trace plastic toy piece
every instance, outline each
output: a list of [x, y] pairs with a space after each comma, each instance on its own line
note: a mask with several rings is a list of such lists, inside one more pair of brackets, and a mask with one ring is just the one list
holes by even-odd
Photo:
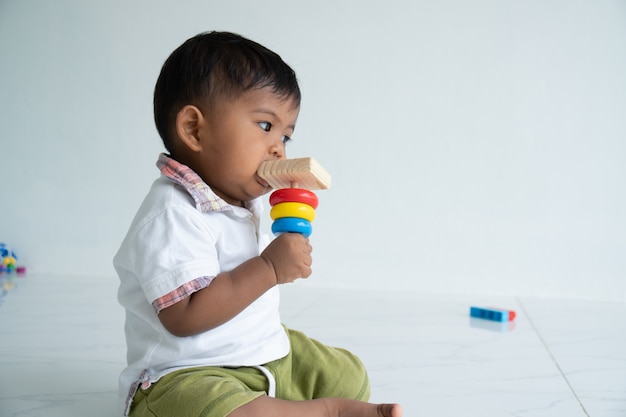
[[275, 191], [271, 194], [269, 202], [271, 206], [286, 202], [296, 202], [306, 204], [310, 206], [315, 210], [318, 206], [319, 201], [315, 193], [306, 189], [298, 188], [283, 188]]
[[295, 158], [297, 159], [268, 161], [262, 163], [257, 171], [257, 175], [270, 186], [276, 190], [270, 195], [270, 204], [272, 208], [269, 214], [273, 220], [272, 231], [277, 236], [283, 233], [299, 233], [308, 238], [312, 232], [311, 222], [315, 219], [315, 211], [318, 205], [318, 198], [311, 190], [330, 188], [331, 176], [312, 158]]
[[16, 287], [13, 272], [20, 276], [25, 274], [26, 268], [22, 266], [17, 266], [16, 262], [18, 258], [14, 251], [4, 243], [0, 243], [0, 302], [8, 292]]
[[281, 160], [267, 161], [261, 164], [257, 171], [257, 175], [275, 189], [294, 187], [301, 187], [309, 190], [328, 189], [331, 183], [331, 175], [316, 161], [312, 157]]
[[0, 243], [0, 274], [5, 273], [11, 273], [15, 272], [21, 275], [25, 273], [26, 269], [22, 266], [18, 266], [16, 263], [18, 258], [15, 252], [7, 245], [3, 243]]
[[515, 311], [511, 310], [500, 309], [492, 308], [484, 308], [471, 306], [470, 309], [470, 316], [472, 317], [484, 319], [499, 322], [506, 322], [513, 321], [516, 316]]
[[306, 220], [301, 218], [288, 217], [280, 218], [273, 222], [271, 230], [273, 234], [277, 235], [277, 236], [283, 233], [301, 233], [306, 239], [310, 236], [312, 232], [312, 226], [310, 222]]
[[309, 201], [316, 206], [318, 202], [317, 196], [311, 191], [295, 188], [287, 188], [274, 191], [270, 196], [270, 203], [272, 206], [270, 213], [270, 217], [275, 221], [272, 225], [272, 233], [277, 236], [283, 233], [301, 233], [304, 237], [308, 238], [312, 232], [312, 227], [311, 223], [315, 217], [315, 207], [301, 201]]
[[270, 212], [270, 217], [274, 220], [281, 218], [288, 217], [301, 218], [305, 219], [310, 222], [314, 221], [315, 215], [315, 209], [307, 204], [296, 202], [285, 202], [274, 205]]
[[312, 227], [311, 223], [315, 216], [315, 209], [308, 205], [296, 202], [283, 202], [275, 205], [270, 212], [270, 216], [274, 221], [271, 229], [273, 234], [277, 236], [283, 233], [301, 233], [306, 239], [312, 234]]

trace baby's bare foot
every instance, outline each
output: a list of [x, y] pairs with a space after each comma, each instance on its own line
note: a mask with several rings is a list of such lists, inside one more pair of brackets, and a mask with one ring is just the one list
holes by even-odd
[[379, 417], [402, 417], [402, 407], [398, 404], [378, 404], [377, 410]]
[[336, 412], [332, 412], [332, 402], [329, 408], [329, 415], [339, 417], [402, 417], [402, 407], [398, 404], [374, 404], [353, 400], [341, 399], [334, 403], [338, 407]]

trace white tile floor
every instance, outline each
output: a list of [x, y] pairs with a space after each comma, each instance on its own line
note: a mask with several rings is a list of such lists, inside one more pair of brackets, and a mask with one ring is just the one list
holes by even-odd
[[[427, 416], [626, 417], [626, 304], [544, 299], [429, 295], [417, 293], [353, 291], [317, 288], [308, 285], [294, 284], [283, 288], [283, 319], [285, 323], [329, 344], [347, 347], [359, 355], [369, 369], [372, 382], [372, 401], [401, 402], [407, 417]], [[0, 300], [0, 417], [116, 417], [115, 396], [118, 375], [124, 364], [123, 314], [116, 302], [117, 278], [30, 276], [16, 280], [17, 287]], [[517, 310], [518, 316], [511, 329], [467, 317], [470, 305], [490, 305]]]

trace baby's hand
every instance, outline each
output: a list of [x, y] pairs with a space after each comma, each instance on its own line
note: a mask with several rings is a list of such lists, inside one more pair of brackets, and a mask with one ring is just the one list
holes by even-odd
[[311, 274], [312, 259], [311, 255], [312, 249], [308, 239], [297, 233], [284, 233], [273, 240], [260, 256], [270, 265], [273, 267], [276, 277], [277, 284], [289, 283], [294, 281], [299, 278], [308, 278]]

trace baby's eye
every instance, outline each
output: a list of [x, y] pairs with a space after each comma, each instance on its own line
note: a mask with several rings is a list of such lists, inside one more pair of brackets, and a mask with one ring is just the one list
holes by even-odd
[[258, 124], [264, 131], [269, 132], [271, 129], [272, 128], [272, 124], [269, 122], [259, 122]]
[[292, 140], [291, 137], [285, 135], [285, 136], [282, 137], [282, 140], [283, 144], [286, 144]]

